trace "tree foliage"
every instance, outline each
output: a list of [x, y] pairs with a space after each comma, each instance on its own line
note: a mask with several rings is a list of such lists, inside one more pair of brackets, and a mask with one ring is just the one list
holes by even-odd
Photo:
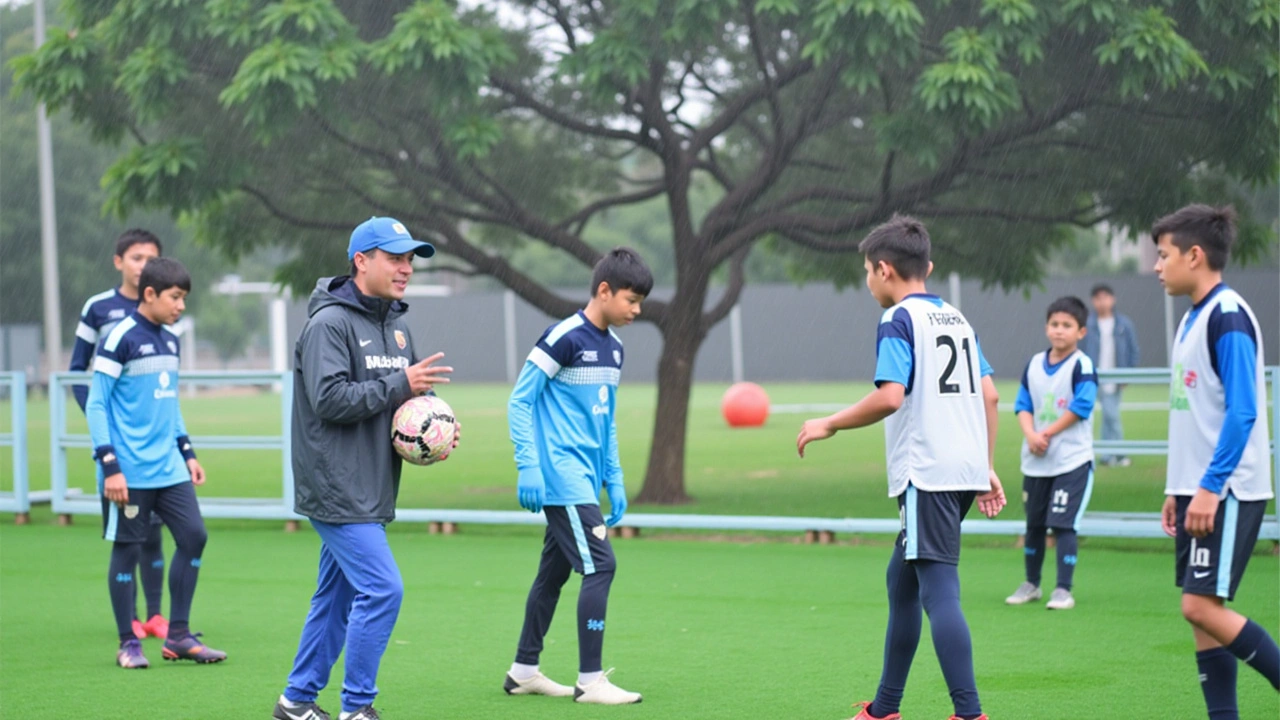
[[[655, 200], [664, 204], [675, 294], [645, 310], [664, 335], [655, 439], [642, 500], [682, 500], [684, 434], [692, 359], [705, 334], [736, 303], [752, 248], [768, 242], [801, 276], [851, 282], [859, 278], [858, 237], [896, 212], [911, 212], [931, 223], [938, 266], [1008, 287], [1036, 281], [1047, 255], [1070, 238], [1069, 228], [1105, 221], [1137, 229], [1188, 200], [1222, 201], [1223, 178], [1270, 183], [1277, 175], [1278, 5], [1272, 0], [668, 0], [510, 0], [480, 7], [437, 0], [368, 3], [352, 0], [70, 1], [70, 27], [52, 32], [48, 46], [15, 64], [22, 86], [91, 127], [97, 138], [138, 142], [105, 176], [110, 208], [160, 207], [192, 216], [202, 237], [236, 255], [265, 244], [291, 247], [294, 256], [279, 271], [298, 288], [342, 264], [340, 236], [372, 212], [394, 215], [432, 238], [459, 270], [492, 276], [552, 315], [568, 314], [578, 303], [538, 283], [515, 258], [532, 245], [550, 247], [565, 265], [589, 267], [601, 254], [586, 231], [603, 212]], [[1266, 230], [1247, 220], [1238, 255], [1249, 259], [1265, 244]], [[725, 286], [712, 294], [710, 278], [724, 272]], [[702, 186], [712, 189], [705, 204], [692, 197]]]

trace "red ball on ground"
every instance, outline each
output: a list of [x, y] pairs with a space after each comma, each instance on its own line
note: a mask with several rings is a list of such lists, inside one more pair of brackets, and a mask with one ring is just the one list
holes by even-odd
[[770, 403], [768, 395], [762, 387], [754, 383], [742, 382], [733, 385], [726, 391], [722, 399], [722, 415], [731, 427], [757, 427], [764, 424], [769, 414]]

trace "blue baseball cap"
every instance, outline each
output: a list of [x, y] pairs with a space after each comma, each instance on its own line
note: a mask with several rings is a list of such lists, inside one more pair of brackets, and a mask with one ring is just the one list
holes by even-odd
[[376, 248], [394, 255], [413, 252], [420, 257], [429, 258], [436, 253], [433, 245], [413, 238], [402, 223], [390, 217], [373, 217], [354, 228], [351, 235], [348, 250], [348, 259], [352, 260], [357, 252], [366, 253]]

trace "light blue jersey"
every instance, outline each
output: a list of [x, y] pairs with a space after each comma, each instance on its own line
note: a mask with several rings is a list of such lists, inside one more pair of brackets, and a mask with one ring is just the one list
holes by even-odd
[[596, 328], [581, 311], [546, 330], [528, 357], [509, 400], [508, 411], [511, 441], [515, 444], [515, 459], [519, 471], [541, 470], [546, 490], [546, 506], [598, 505], [602, 486], [622, 483], [614, 418], [617, 388], [623, 362], [622, 343], [612, 331]]
[[179, 340], [172, 332], [135, 312], [117, 324], [101, 343], [94, 361], [94, 372], [86, 410], [91, 437], [103, 476], [109, 476], [117, 470], [123, 472], [129, 489], [159, 489], [191, 480], [185, 458], [194, 458], [178, 403]]

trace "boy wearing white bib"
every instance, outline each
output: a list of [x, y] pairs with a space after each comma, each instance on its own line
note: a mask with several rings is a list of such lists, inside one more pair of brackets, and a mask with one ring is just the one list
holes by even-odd
[[862, 703], [855, 720], [901, 720], [899, 710], [907, 677], [922, 631], [922, 612], [929, 615], [933, 645], [954, 705], [952, 720], [988, 720], [981, 710], [973, 667], [971, 635], [960, 605], [958, 570], [961, 522], [974, 502], [987, 517], [995, 517], [1006, 501], [992, 462], [998, 414], [996, 388], [972, 327], [958, 310], [926, 290], [925, 281], [931, 270], [929, 236], [922, 223], [907, 216], [896, 216], [874, 230], [859, 244], [871, 293], [884, 310], [877, 333], [876, 389], [854, 405], [831, 416], [805, 421], [796, 442], [801, 458], [808, 443], [828, 438], [839, 430], [866, 427], [884, 419], [889, 493], [897, 501], [903, 524], [885, 575], [890, 607], [882, 673], [874, 701]]
[[1033, 356], [1023, 373], [1015, 408], [1024, 437], [1021, 453], [1021, 468], [1024, 475], [1023, 496], [1027, 520], [1024, 548], [1026, 579], [1006, 601], [1010, 605], [1024, 604], [1041, 599], [1040, 580], [1044, 559], [1047, 529], [1053, 529], [1057, 547], [1057, 583], [1046, 606], [1050, 610], [1071, 609], [1075, 603], [1071, 591], [1074, 572], [1078, 559], [1078, 528], [1093, 489], [1093, 443], [1091, 415], [1097, 394], [1097, 376], [1091, 359], [1077, 347], [1086, 332], [1087, 310], [1082, 300], [1069, 296], [1053, 301], [1047, 310], [1046, 333], [1051, 348]]
[[1257, 539], [1267, 501], [1273, 496], [1265, 398], [1262, 336], [1256, 317], [1244, 299], [1222, 282], [1222, 273], [1236, 234], [1234, 208], [1190, 205], [1157, 221], [1150, 233], [1158, 246], [1155, 270], [1169, 295], [1187, 295], [1194, 304], [1180, 322], [1172, 349], [1168, 468], [1162, 524], [1166, 533], [1176, 538], [1176, 584], [1183, 589], [1181, 612], [1192, 626], [1202, 690], [1210, 718], [1226, 720], [1240, 717], [1236, 699], [1237, 658], [1255, 669], [1280, 691], [1280, 649], [1271, 635], [1257, 623], [1227, 608], [1224, 602], [1233, 599]]

